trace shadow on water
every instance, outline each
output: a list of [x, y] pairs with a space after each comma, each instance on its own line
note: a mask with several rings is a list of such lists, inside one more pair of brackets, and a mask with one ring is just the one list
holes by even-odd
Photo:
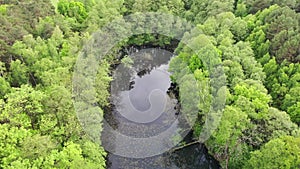
[[[113, 154], [109, 154], [107, 158], [107, 168], [110, 169], [221, 169], [219, 163], [212, 156], [208, 154], [206, 147], [202, 144], [194, 144], [179, 150], [171, 152], [167, 152], [163, 154], [156, 156], [145, 158], [138, 159], [121, 157]], [[192, 138], [192, 134], [190, 133], [185, 140], [189, 140]]]
[[[144, 138], [151, 137], [166, 130], [176, 121], [180, 112], [180, 106], [176, 96], [178, 95], [174, 89], [174, 86], [171, 82], [170, 75], [168, 71], [168, 65], [173, 54], [169, 52], [163, 52], [156, 48], [132, 52], [131, 54], [134, 58], [134, 63], [129, 68], [117, 66], [113, 74], [114, 79], [111, 85], [111, 106], [106, 108], [104, 117], [111, 127], [121, 133], [128, 136], [138, 138]], [[107, 159], [107, 167], [110, 169], [181, 169], [220, 168], [219, 164], [213, 157], [209, 155], [204, 145], [200, 144], [194, 144], [185, 148], [170, 152], [166, 152], [162, 154], [151, 157], [141, 158], [128, 158], [109, 153]], [[114, 145], [115, 152], [121, 147], [117, 144], [123, 141], [113, 138], [103, 140], [103, 142], [111, 142], [106, 144]], [[192, 134], [190, 132], [184, 139], [185, 143], [192, 141]], [[105, 127], [102, 136], [107, 137], [111, 137], [105, 134], [106, 130]], [[176, 128], [181, 129], [180, 121]], [[154, 147], [145, 147], [145, 151]], [[158, 94], [152, 92], [159, 89]]]

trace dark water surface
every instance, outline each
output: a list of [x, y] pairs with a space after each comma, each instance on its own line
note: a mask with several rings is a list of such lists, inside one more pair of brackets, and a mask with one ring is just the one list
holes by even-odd
[[[177, 119], [180, 112], [180, 107], [175, 92], [172, 88], [173, 87], [168, 70], [168, 65], [173, 54], [169, 52], [161, 50], [157, 48], [142, 50], [132, 54], [132, 58], [134, 58], [134, 63], [128, 67], [122, 65], [116, 68], [113, 74], [114, 79], [112, 83], [111, 93], [112, 97], [111, 102], [112, 106], [105, 111], [105, 120], [118, 132], [131, 137], [140, 138], [146, 138], [154, 136], [165, 131], [175, 123], [176, 129], [180, 130], [182, 125]], [[130, 158], [122, 157], [109, 152], [107, 159], [107, 165], [109, 169], [183, 169], [220, 168], [218, 162], [209, 155], [206, 148], [201, 144], [194, 144], [183, 149], [168, 152], [150, 157], [142, 158]], [[118, 138], [113, 138], [102, 141], [106, 144], [112, 145], [115, 151], [125, 148]], [[164, 144], [156, 147], [146, 145], [142, 151], [152, 151], [151, 149], [159, 150], [164, 148]], [[187, 135], [185, 141], [190, 142], [191, 136]], [[134, 149], [133, 145], [128, 145], [130, 149]], [[105, 132], [105, 127], [103, 136], [106, 137]]]

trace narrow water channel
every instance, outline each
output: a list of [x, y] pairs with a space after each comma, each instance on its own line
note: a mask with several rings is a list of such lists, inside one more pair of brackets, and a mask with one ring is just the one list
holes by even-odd
[[[130, 54], [130, 58], [134, 61], [127, 64], [122, 64], [115, 69], [113, 73], [113, 80], [111, 84], [111, 106], [105, 110], [105, 119], [111, 127], [120, 133], [129, 137], [140, 138], [146, 138], [153, 137], [173, 127], [176, 130], [180, 130], [182, 125], [178, 118], [180, 111], [180, 105], [177, 99], [175, 90], [170, 78], [170, 74], [168, 71], [168, 64], [173, 55], [172, 53], [158, 48], [140, 50]], [[124, 144], [125, 140], [122, 140], [118, 137], [111, 137], [111, 134], [106, 131], [110, 129], [104, 127], [102, 136], [107, 138], [103, 140], [103, 144], [110, 145], [117, 152], [126, 149], [131, 158], [119, 156], [114, 153], [109, 153], [107, 159], [107, 165], [109, 169], [181, 169], [220, 168], [217, 161], [212, 158], [208, 153], [204, 145], [196, 144], [190, 146], [176, 151], [164, 151], [167, 145], [146, 146], [141, 150], [135, 150], [135, 146], [131, 144]], [[163, 152], [153, 156], [141, 158], [132, 154], [140, 151], [149, 152]], [[192, 141], [190, 134], [185, 137], [186, 142]], [[168, 141], [173, 142], [171, 136]]]

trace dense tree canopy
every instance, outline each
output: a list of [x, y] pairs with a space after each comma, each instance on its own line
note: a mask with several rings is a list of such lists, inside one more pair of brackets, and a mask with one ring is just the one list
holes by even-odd
[[[93, 101], [101, 107], [100, 121], [105, 113], [102, 109], [109, 105], [111, 74], [113, 66], [120, 63], [119, 56], [124, 48], [130, 46], [150, 46], [175, 49], [177, 56], [171, 60], [170, 67], [173, 82], [187, 81], [189, 77], [194, 77], [199, 88], [187, 96], [178, 97], [200, 97], [200, 103], [195, 103], [187, 99], [188, 105], [197, 105], [199, 109], [195, 125], [191, 126], [194, 140], [198, 139], [210, 110], [211, 102], [227, 97], [220, 123], [205, 144], [211, 154], [219, 161], [223, 168], [300, 168], [300, 49], [300, 0], [172, 0], [166, 1], [158, 0], [4, 0], [0, 2], [0, 168], [106, 168], [105, 158], [107, 154], [100, 144], [93, 142], [81, 126], [77, 118], [72, 101], [72, 75], [77, 57], [93, 33], [114, 19], [131, 14], [149, 11], [167, 13], [181, 17], [194, 24], [200, 33], [186, 32], [183, 39], [188, 39], [187, 44], [181, 43], [177, 46], [172, 43], [174, 39], [163, 35], [149, 34], [134, 35], [115, 47], [114, 52], [105, 57], [100, 64], [95, 81], [97, 99]], [[220, 63], [225, 75], [214, 74], [208, 62], [209, 58], [215, 58], [211, 62]], [[171, 20], [169, 25], [158, 25], [158, 29], [174, 25]], [[179, 90], [190, 91], [189, 83]], [[207, 84], [215, 84], [222, 87], [217, 90], [213, 85], [210, 89]], [[188, 74], [183, 75], [178, 73], [184, 69], [188, 69]], [[191, 50], [188, 46], [198, 48], [197, 52]], [[98, 133], [103, 129], [99, 124]], [[227, 84], [217, 84], [223, 80]], [[154, 20], [147, 24], [156, 24]], [[182, 111], [188, 115], [190, 111]], [[91, 113], [91, 109], [84, 113]]]

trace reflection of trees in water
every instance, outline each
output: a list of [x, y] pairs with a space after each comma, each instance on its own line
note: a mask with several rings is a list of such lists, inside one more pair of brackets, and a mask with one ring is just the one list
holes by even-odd
[[155, 49], [145, 49], [141, 50], [137, 53], [135, 53], [131, 54], [135, 61], [133, 66], [135, 69], [141, 76], [147, 73], [149, 74], [150, 73], [152, 69], [156, 68], [161, 65], [165, 64], [169, 64], [168, 63], [173, 54], [167, 51], [159, 49], [153, 48]]
[[[120, 93], [124, 91], [128, 91], [134, 88], [135, 82], [134, 78], [138, 75], [140, 77], [146, 74], [151, 75], [151, 71], [160, 66], [165, 65], [166, 69], [169, 61], [173, 54], [169, 52], [158, 49], [144, 49], [137, 53], [133, 53], [131, 57], [133, 58], [134, 62], [131, 68], [121, 65], [114, 72], [114, 80], [112, 83], [112, 96], [113, 104], [118, 105], [121, 101]], [[167, 104], [163, 114], [157, 119], [153, 123], [141, 124], [137, 124], [128, 120], [118, 113], [116, 109], [111, 110], [115, 112], [114, 115], [118, 124], [118, 128], [120, 133], [136, 137], [150, 137], [162, 132], [170, 127], [176, 119], [176, 115], [178, 111], [177, 100], [174, 94], [171, 98], [170, 91], [169, 93], [165, 93], [167, 98]], [[162, 84], [164, 85], [171, 86], [169, 81], [168, 84]], [[166, 81], [166, 79], [162, 79], [162, 81]], [[166, 78], [164, 75], [162, 78]], [[170, 81], [169, 76], [167, 76], [169, 80]], [[147, 86], [144, 87], [147, 88]]]
[[[116, 111], [116, 107], [112, 104], [110, 108], [105, 111], [105, 118], [113, 128], [123, 134], [133, 137], [145, 137], [143, 138], [154, 136], [166, 130], [177, 120], [179, 120], [178, 129], [183, 128], [188, 128], [186, 120], [184, 117], [178, 116], [180, 109], [180, 105], [177, 100], [179, 96], [177, 85], [171, 83], [166, 93], [168, 97], [167, 105], [164, 114], [152, 123], [142, 124], [137, 124], [126, 119]], [[141, 78], [146, 75], [150, 75], [152, 70], [157, 68], [162, 65], [167, 65], [173, 54], [157, 49], [139, 49], [132, 47], [128, 49], [126, 54], [130, 56], [134, 61], [130, 68], [123, 65], [118, 65], [117, 69], [113, 72], [114, 80], [111, 84], [113, 91], [111, 94], [115, 102], [120, 102], [120, 98], [118, 96], [118, 92], [124, 91], [128, 91], [134, 88], [135, 82], [134, 78], [138, 77]], [[136, 159], [120, 157], [109, 153], [108, 160], [113, 163], [107, 165], [112, 169], [119, 168], [125, 168], [158, 169], [173, 169], [185, 167], [183, 163], [185, 163], [197, 168], [212, 166], [212, 168], [218, 168], [208, 164], [211, 163], [208, 153], [201, 152], [198, 143], [194, 149], [190, 149], [181, 154], [181, 150], [172, 153], [168, 152], [164, 154], [152, 157], [140, 159]], [[192, 154], [196, 157], [190, 160]], [[113, 137], [110, 144], [113, 144]], [[145, 147], [145, 151], [147, 151], [147, 147]], [[200, 154], [195, 155], [195, 152]], [[106, 136], [104, 133], [102, 136]]]
[[115, 64], [116, 69], [113, 76], [112, 88], [117, 89], [114, 91], [125, 91], [131, 89], [130, 82], [131, 84], [134, 79], [135, 75], [139, 76], [140, 78], [145, 75], [150, 73], [151, 71], [159, 66], [164, 64], [168, 64], [168, 63], [170, 59], [173, 55], [172, 53], [158, 48], [144, 49], [140, 49], [133, 47], [129, 47], [125, 52], [123, 51], [124, 55], [128, 56], [134, 61], [133, 65], [129, 68], [122, 64], [116, 65]]

